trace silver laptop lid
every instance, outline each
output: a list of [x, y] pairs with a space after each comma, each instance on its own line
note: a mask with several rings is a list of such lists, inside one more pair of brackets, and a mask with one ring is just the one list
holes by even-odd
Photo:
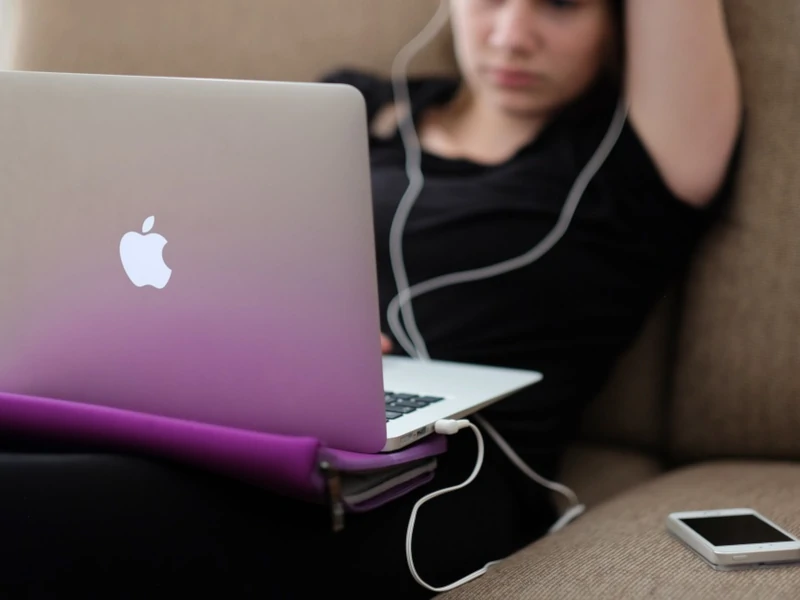
[[269, 432], [316, 436], [332, 446], [360, 451], [380, 451], [386, 436], [382, 383], [377, 292], [365, 108], [356, 89], [335, 85], [12, 72], [0, 72], [0, 199], [0, 390], [100, 404]]

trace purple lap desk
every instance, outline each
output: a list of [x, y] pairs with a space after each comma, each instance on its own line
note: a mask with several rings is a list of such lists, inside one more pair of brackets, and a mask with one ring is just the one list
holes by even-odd
[[[446, 449], [446, 438], [434, 435], [400, 451], [389, 453], [363, 454], [328, 448], [312, 437], [297, 437], [256, 432], [177, 419], [96, 405], [46, 398], [0, 393], [0, 430], [53, 440], [86, 443], [111, 451], [132, 451], [183, 462], [254, 484], [271, 491], [309, 502], [324, 503], [328, 498], [330, 473], [355, 473], [374, 472], [442, 454]], [[361, 512], [374, 509], [419, 487], [433, 478], [435, 472], [429, 471], [391, 488], [377, 496], [358, 504], [343, 503], [346, 512]], [[319, 466], [326, 463], [333, 469], [327, 474]]]

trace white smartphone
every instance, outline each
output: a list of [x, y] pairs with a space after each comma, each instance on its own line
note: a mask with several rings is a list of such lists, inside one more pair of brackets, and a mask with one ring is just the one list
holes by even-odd
[[760, 567], [800, 562], [800, 540], [752, 509], [742, 508], [705, 511], [677, 512], [667, 516], [667, 529], [679, 539], [696, 552], [713, 567], [719, 570]]

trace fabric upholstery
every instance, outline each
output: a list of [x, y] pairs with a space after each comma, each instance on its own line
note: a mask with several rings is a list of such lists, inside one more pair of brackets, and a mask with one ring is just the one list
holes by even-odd
[[[18, 23], [12, 67], [20, 69], [177, 76], [302, 80], [316, 79], [324, 71], [345, 64], [388, 72], [393, 56], [428, 20], [438, 5], [432, 0], [408, 0], [401, 2], [358, 0], [268, 0], [5, 0]], [[413, 64], [414, 69], [452, 70], [453, 61], [449, 36], [444, 34]]]
[[800, 579], [798, 567], [729, 573], [714, 570], [665, 531], [665, 519], [669, 513], [677, 511], [749, 507], [757, 510], [791, 532], [800, 533], [800, 465], [751, 462], [728, 462], [716, 464], [710, 463], [671, 472], [597, 507], [563, 530], [537, 542], [494, 567], [486, 575], [463, 587], [439, 596], [448, 600], [474, 599], [495, 600], [546, 598], [550, 600], [636, 599], [741, 600], [788, 600], [797, 598]]
[[[571, 447], [564, 456], [559, 481], [573, 490], [581, 502], [590, 508], [594, 508], [617, 494], [649, 481], [662, 473], [662, 468], [656, 460], [644, 452], [620, 449], [615, 447], [589, 443], [578, 443]], [[563, 510], [568, 505], [565, 498], [560, 494], [556, 494], [555, 498], [558, 506]]]
[[745, 100], [748, 108], [746, 139], [735, 204], [723, 227], [716, 231], [694, 265], [683, 312], [671, 422], [670, 437], [675, 458], [686, 460], [708, 457], [747, 457], [800, 458], [800, 375], [800, 241], [800, 168], [800, 4], [795, 0], [727, 0], [730, 28], [743, 77]]

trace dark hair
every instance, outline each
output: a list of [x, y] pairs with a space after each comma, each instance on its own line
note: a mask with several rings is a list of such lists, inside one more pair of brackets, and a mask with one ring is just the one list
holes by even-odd
[[611, 63], [608, 70], [611, 71], [612, 78], [618, 82], [622, 79], [624, 72], [624, 64], [626, 52], [625, 33], [625, 0], [609, 0], [610, 7], [614, 21], [615, 31], [616, 36], [615, 43], [614, 54], [611, 58]]

